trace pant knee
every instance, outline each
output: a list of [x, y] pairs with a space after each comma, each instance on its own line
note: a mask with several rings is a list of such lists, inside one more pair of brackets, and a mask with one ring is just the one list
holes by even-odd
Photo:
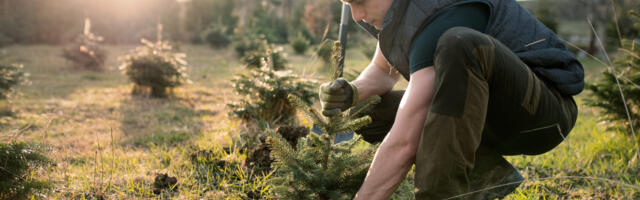
[[438, 40], [435, 55], [435, 63], [436, 71], [443, 70], [447, 70], [462, 71], [453, 69], [454, 68], [463, 68], [472, 67], [477, 68], [472, 70], [486, 75], [487, 68], [489, 68], [492, 63], [493, 51], [495, 47], [492, 40], [486, 35], [473, 29], [464, 27], [453, 27], [443, 33]]
[[449, 29], [442, 34], [438, 40], [437, 44], [437, 48], [443, 48], [448, 47], [454, 49], [466, 50], [470, 50], [477, 46], [477, 45], [481, 45], [488, 42], [488, 38], [482, 33], [473, 29], [464, 27], [454, 27]]

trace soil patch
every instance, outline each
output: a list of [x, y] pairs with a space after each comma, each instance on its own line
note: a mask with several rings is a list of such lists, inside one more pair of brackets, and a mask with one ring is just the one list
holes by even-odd
[[172, 192], [178, 190], [177, 179], [178, 178], [169, 176], [166, 174], [157, 174], [154, 180], [154, 182], [153, 187], [154, 185], [153, 193], [157, 195], [162, 193], [164, 191]]

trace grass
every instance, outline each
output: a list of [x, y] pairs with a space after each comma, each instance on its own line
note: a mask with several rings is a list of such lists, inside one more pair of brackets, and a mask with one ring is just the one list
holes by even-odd
[[[0, 118], [0, 137], [10, 139], [16, 134], [15, 140], [36, 141], [49, 145], [52, 150], [49, 155], [58, 165], [40, 173], [43, 179], [52, 181], [56, 187], [47, 197], [52, 199], [137, 198], [164, 198], [195, 199], [246, 198], [246, 192], [262, 187], [266, 182], [259, 176], [251, 181], [233, 181], [235, 176], [247, 176], [231, 166], [219, 174], [204, 173], [190, 162], [190, 153], [199, 150], [212, 150], [217, 158], [241, 163], [247, 155], [236, 151], [230, 154], [222, 152], [222, 147], [228, 146], [242, 129], [239, 122], [228, 118], [225, 103], [234, 98], [230, 81], [232, 75], [245, 70], [230, 49], [212, 50], [205, 46], [183, 45], [179, 48], [188, 55], [187, 60], [190, 64], [189, 74], [193, 84], [177, 88], [174, 97], [164, 100], [130, 96], [131, 85], [117, 69], [118, 63], [116, 58], [135, 46], [106, 46], [109, 56], [104, 73], [74, 69], [60, 57], [60, 46], [29, 46], [11, 46], [0, 51], [0, 62], [7, 63], [20, 62], [31, 75], [31, 84], [17, 89], [21, 92], [10, 99], [15, 115]], [[640, 199], [638, 160], [631, 160], [634, 154], [634, 140], [619, 131], [606, 129], [606, 124], [598, 121], [598, 111], [582, 104], [584, 93], [576, 97], [580, 110], [577, 125], [564, 143], [550, 152], [539, 156], [513, 156], [508, 158], [527, 179], [509, 199]], [[320, 69], [323, 65], [311, 52], [297, 57], [286, 45], [292, 69], [300, 74], [328, 79]], [[160, 195], [152, 194], [153, 177], [159, 173], [167, 173], [178, 178], [178, 192]], [[369, 62], [358, 49], [349, 49], [346, 67], [361, 70]], [[593, 80], [602, 69], [596, 61], [584, 60], [588, 81]], [[412, 195], [411, 175], [396, 194], [397, 200]], [[400, 82], [396, 88], [406, 87], [406, 82]], [[357, 148], [370, 148], [365, 143]]]

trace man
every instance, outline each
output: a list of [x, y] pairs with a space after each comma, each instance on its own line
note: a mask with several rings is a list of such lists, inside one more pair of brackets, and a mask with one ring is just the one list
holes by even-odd
[[[334, 115], [373, 95], [382, 95], [383, 101], [372, 112], [373, 124], [359, 132], [370, 142], [382, 141], [376, 153], [365, 181], [356, 195], [356, 199], [388, 199], [415, 162], [415, 194], [417, 199], [445, 199], [449, 198], [482, 199], [501, 198], [514, 191], [523, 178], [501, 155], [536, 155], [549, 151], [563, 141], [575, 124], [577, 107], [572, 97], [582, 91], [584, 84], [583, 68], [574, 56], [553, 33], [513, 0], [342, 0], [351, 6], [353, 19], [378, 40], [377, 50], [371, 62], [358, 78], [351, 83], [341, 79], [321, 85], [320, 92], [323, 114], [329, 116]], [[390, 91], [401, 74], [409, 83], [405, 91]]]

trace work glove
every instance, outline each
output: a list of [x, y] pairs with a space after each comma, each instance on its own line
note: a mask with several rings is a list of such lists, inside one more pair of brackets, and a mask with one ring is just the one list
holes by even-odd
[[358, 96], [357, 89], [354, 85], [343, 79], [340, 78], [332, 82], [325, 83], [320, 86], [320, 90], [319, 95], [321, 103], [322, 109], [322, 115], [329, 117], [334, 116], [339, 114], [343, 111], [355, 105], [358, 101]]

